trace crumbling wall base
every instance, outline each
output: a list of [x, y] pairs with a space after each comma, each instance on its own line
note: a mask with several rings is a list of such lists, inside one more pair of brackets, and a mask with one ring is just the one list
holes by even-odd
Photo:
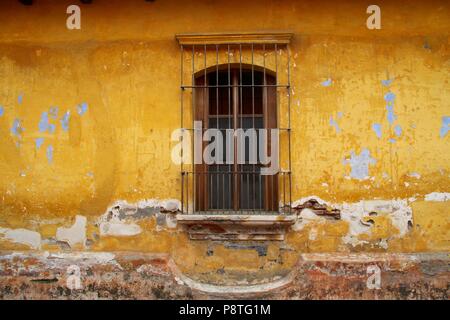
[[0, 299], [209, 299], [226, 298], [269, 299], [448, 299], [450, 274], [449, 269], [449, 255], [444, 253], [402, 254], [380, 253], [341, 254], [335, 253], [301, 254], [295, 268], [285, 277], [270, 283], [235, 286], [220, 286], [198, 282], [182, 274], [169, 255], [164, 254], [85, 252], [71, 253], [19, 252], [0, 252]]

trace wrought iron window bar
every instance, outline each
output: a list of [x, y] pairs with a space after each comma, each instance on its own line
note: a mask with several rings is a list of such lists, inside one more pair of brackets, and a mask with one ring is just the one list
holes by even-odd
[[[264, 180], [254, 163], [251, 170], [244, 170], [243, 167], [224, 165], [226, 171], [220, 171], [218, 165], [215, 173], [210, 166], [204, 171], [197, 171], [195, 164], [181, 164], [181, 213], [192, 214], [286, 214], [291, 212], [291, 195], [292, 185], [291, 162], [291, 99], [289, 42], [291, 35], [287, 33], [278, 33], [274, 35], [248, 34], [240, 35], [178, 35], [177, 39], [180, 45], [181, 58], [180, 75], [180, 106], [181, 128], [194, 132], [196, 97], [199, 91], [203, 92], [203, 97], [215, 91], [216, 114], [209, 114], [210, 103], [203, 107], [208, 109], [208, 119], [215, 118], [215, 128], [221, 130], [229, 128], [243, 128], [242, 124], [244, 116], [251, 116], [252, 128], [256, 128], [254, 119], [260, 116], [255, 113], [255, 90], [260, 89], [264, 90], [262, 99], [267, 99], [269, 87], [275, 90], [275, 105], [276, 128], [287, 135], [287, 146], [280, 144], [280, 154], [283, 148], [287, 147], [287, 154], [286, 169], [281, 169], [277, 175], [265, 176]], [[219, 115], [219, 90], [227, 89], [228, 113], [224, 115]], [[251, 100], [252, 113], [243, 114], [243, 89], [251, 89]], [[279, 83], [281, 62], [281, 52], [286, 54], [285, 68], [286, 78], [284, 83]], [[263, 204], [268, 192], [276, 193], [271, 195], [277, 202], [275, 211], [273, 206], [269, 208]], [[186, 113], [185, 95], [189, 90], [191, 94], [190, 103], [191, 111]], [[244, 83], [243, 72], [248, 72], [248, 64], [251, 69], [251, 83]], [[232, 110], [231, 102], [237, 92], [239, 110]], [[273, 53], [272, 69], [267, 68], [266, 55]], [[262, 53], [262, 63], [255, 63], [255, 49]], [[226, 71], [226, 84], [220, 84], [219, 75], [221, 71]], [[275, 83], [267, 83], [267, 74], [270, 70], [274, 75]], [[255, 83], [255, 71], [262, 74], [262, 84]], [[228, 121], [228, 127], [219, 127], [220, 118]], [[287, 111], [284, 125], [280, 126], [282, 111]], [[193, 127], [185, 127], [185, 117], [189, 117]], [[242, 61], [245, 53], [252, 59], [249, 64]], [[199, 56], [203, 56], [202, 67], [195, 63]], [[237, 73], [238, 81], [232, 80], [232, 70]], [[231, 60], [235, 51], [239, 51], [239, 58]], [[204, 84], [197, 84], [196, 78], [203, 77]], [[236, 204], [236, 193], [247, 193], [244, 197], [239, 196]], [[286, 93], [286, 98], [282, 106], [280, 96]], [[218, 55], [223, 53], [227, 53], [225, 62]], [[203, 207], [198, 205], [198, 201], [204, 201], [208, 204]], [[184, 66], [186, 57], [190, 63], [189, 69]], [[194, 143], [191, 141], [191, 155], [194, 156]], [[202, 127], [203, 132], [210, 128], [209, 123]], [[271, 180], [272, 185], [266, 190], [262, 190]], [[235, 188], [236, 179], [240, 179], [239, 188]], [[206, 190], [198, 189], [201, 181]], [[202, 190], [206, 199], [200, 199]], [[267, 105], [267, 101], [263, 101], [263, 110]], [[214, 83], [208, 83], [208, 76]], [[185, 83], [186, 79], [190, 80], [191, 84]], [[237, 105], [234, 100], [233, 109]], [[240, 126], [235, 124], [240, 121]]]

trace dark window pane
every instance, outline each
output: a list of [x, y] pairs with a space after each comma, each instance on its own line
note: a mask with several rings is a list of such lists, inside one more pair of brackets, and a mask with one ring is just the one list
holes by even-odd
[[262, 177], [260, 174], [260, 169], [258, 166], [246, 165], [241, 165], [241, 171], [239, 176], [240, 182], [240, 209], [263, 209], [263, 203], [264, 185]]
[[209, 165], [208, 168], [208, 175], [209, 177], [208, 182], [210, 198], [209, 201], [209, 208], [217, 210], [217, 209], [228, 210], [233, 209], [233, 183], [232, 165]]

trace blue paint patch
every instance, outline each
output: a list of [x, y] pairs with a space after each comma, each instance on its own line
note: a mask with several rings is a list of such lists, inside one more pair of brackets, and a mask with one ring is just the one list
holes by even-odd
[[450, 116], [443, 116], [442, 119], [442, 127], [440, 129], [440, 136], [441, 138], [445, 137], [450, 129]]
[[70, 115], [70, 111], [67, 111], [64, 115], [61, 120], [61, 125], [64, 131], [68, 131], [69, 129], [69, 123]]
[[94, 178], [94, 173], [91, 171], [90, 170], [87, 174], [87, 176], [92, 178], [93, 176]]
[[82, 115], [87, 112], [88, 108], [88, 104], [87, 103], [83, 103], [77, 106], [77, 110], [79, 115]]
[[47, 156], [48, 163], [52, 163], [53, 161], [53, 156], [54, 150], [52, 145], [49, 145], [47, 148], [46, 152], [46, 156]]
[[387, 103], [386, 106], [387, 112], [388, 110], [387, 119], [391, 125], [393, 123], [397, 118], [397, 117], [394, 112], [394, 102], [396, 97], [394, 93], [390, 92], [389, 91], [386, 95], [385, 93], [384, 99]]
[[341, 131], [341, 130], [338, 125], [336, 121], [334, 120], [332, 116], [330, 116], [330, 122], [329, 122], [331, 126], [335, 128], [336, 132], [336, 133], [340, 133]]
[[400, 125], [396, 125], [394, 128], [394, 132], [396, 136], [400, 137], [402, 133], [402, 129]]
[[55, 125], [50, 123], [49, 120], [49, 113], [47, 112], [42, 112], [41, 117], [41, 118], [38, 125], [39, 129], [40, 132], [44, 132], [48, 131], [50, 133], [54, 133], [56, 128], [56, 126]]
[[392, 143], [396, 143], [396, 140], [392, 138], [388, 140], [390, 141], [388, 142]]
[[353, 150], [351, 153], [351, 158], [343, 161], [344, 164], [350, 164], [351, 168], [350, 176], [355, 179], [362, 180], [369, 178], [369, 164], [375, 164], [376, 160], [370, 156], [370, 151], [366, 148], [361, 151], [360, 155], [356, 155]]
[[397, 117], [394, 112], [393, 107], [394, 106], [387, 105], [386, 108], [388, 113], [387, 114], [387, 119], [390, 124], [394, 124], [393, 123], [397, 118]]
[[18, 97], [18, 104], [22, 104], [23, 102], [23, 94], [19, 94]]
[[3, 116], [4, 112], [4, 110], [3, 106], [0, 105], [0, 116]]
[[394, 93], [390, 92], [389, 91], [386, 95], [385, 93], [384, 100], [387, 102], [391, 104], [393, 104], [394, 101], [396, 97]]
[[389, 91], [389, 92], [384, 95], [384, 98], [386, 102], [393, 102], [395, 100], [396, 96], [394, 93]]
[[20, 136], [21, 134], [24, 130], [21, 125], [21, 123], [20, 119], [16, 118], [13, 122], [11, 130], [11, 133], [16, 136]]
[[372, 127], [376, 134], [378, 138], [381, 138], [382, 136], [382, 128], [381, 124], [377, 123], [374, 123], [372, 126]]
[[39, 130], [40, 132], [44, 132], [48, 130], [49, 126], [49, 122], [48, 113], [46, 112], [42, 112], [40, 121], [39, 122]]
[[44, 138], [38, 137], [40, 138], [36, 138], [35, 141], [35, 145], [37, 150], [41, 148], [40, 147], [43, 145], [44, 141]]
[[59, 110], [57, 106], [53, 106], [55, 107], [51, 107], [49, 110], [50, 117], [53, 119], [56, 119], [58, 115], [58, 112]]
[[332, 81], [329, 77], [328, 79], [322, 82], [321, 83], [322, 86], [327, 87], [331, 86], [332, 82]]
[[394, 81], [391, 79], [386, 79], [388, 80], [383, 80], [381, 81], [382, 85], [387, 87]]
[[343, 112], [338, 112], [337, 115], [338, 120], [339, 119], [343, 117]]

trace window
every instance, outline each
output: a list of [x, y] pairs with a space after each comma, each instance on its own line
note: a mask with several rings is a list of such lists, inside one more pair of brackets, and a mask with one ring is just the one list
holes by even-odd
[[[189, 129], [195, 139], [200, 130], [200, 148], [203, 156], [211, 142], [223, 141], [219, 149], [215, 149], [210, 153], [218, 161], [209, 164], [202, 159], [201, 163], [181, 164], [181, 188], [183, 213], [228, 214], [232, 213], [251, 214], [277, 213], [284, 210], [290, 202], [291, 181], [290, 168], [290, 124], [289, 61], [286, 34], [280, 33], [271, 38], [266, 35], [256, 34], [219, 36], [191, 35], [177, 36], [181, 50], [181, 121], [183, 129], [185, 123], [194, 123]], [[276, 174], [262, 175], [262, 168], [269, 166], [261, 157], [261, 151], [273, 156], [278, 152], [277, 156], [285, 160]], [[220, 133], [222, 138], [212, 135], [205, 138], [205, 133], [215, 128], [215, 133]], [[274, 129], [278, 129], [279, 137], [276, 142], [270, 132]], [[192, 141], [192, 154], [197, 151]], [[275, 141], [279, 147], [275, 149]]]
[[[217, 65], [215, 70], [207, 71], [206, 75], [202, 74], [196, 76], [195, 85], [204, 89], [196, 92], [195, 119], [202, 122], [203, 130], [214, 128], [220, 130], [223, 137], [226, 137], [226, 129], [242, 129], [246, 133], [249, 128], [260, 129], [267, 129], [276, 128], [276, 92], [275, 87], [264, 87], [265, 83], [275, 85], [275, 76], [260, 70], [255, 70], [254, 66], [242, 65], [238, 66], [230, 65]], [[227, 146], [225, 142], [222, 157], [223, 164], [197, 164], [195, 168], [196, 202], [195, 211], [238, 211], [242, 212], [255, 211], [278, 211], [278, 174], [262, 176], [260, 170], [262, 166], [259, 156], [259, 131], [255, 129], [257, 163], [250, 164], [250, 138], [245, 138], [245, 157], [243, 165], [238, 163], [237, 136], [229, 137], [234, 143]], [[226, 164], [226, 160], [230, 153], [233, 158], [233, 164]], [[229, 149], [234, 146], [235, 151]]]

